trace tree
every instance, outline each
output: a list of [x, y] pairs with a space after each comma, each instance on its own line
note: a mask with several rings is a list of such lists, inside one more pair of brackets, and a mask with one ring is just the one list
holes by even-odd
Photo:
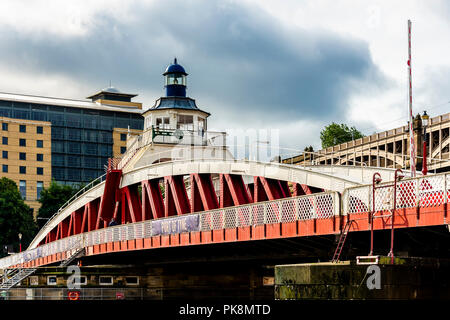
[[[13, 245], [14, 250], [17, 252], [19, 248], [19, 233], [23, 234], [21, 242], [23, 248], [27, 246], [31, 242], [37, 231], [37, 226], [33, 218], [32, 210], [23, 200], [16, 184], [13, 180], [4, 177], [0, 179], [0, 245]], [[5, 255], [2, 249], [0, 252], [0, 256]]]
[[339, 144], [346, 142], [364, 137], [365, 136], [354, 127], [349, 128], [346, 124], [337, 124], [333, 122], [322, 130], [320, 134], [320, 138], [322, 143], [322, 148], [327, 148]]
[[63, 185], [59, 184], [55, 181], [52, 181], [50, 185], [47, 189], [44, 188], [41, 192], [39, 202], [42, 204], [38, 212], [37, 218], [39, 228], [41, 228], [47, 221], [50, 218], [57, 212], [59, 208], [67, 202], [79, 189], [68, 185]]

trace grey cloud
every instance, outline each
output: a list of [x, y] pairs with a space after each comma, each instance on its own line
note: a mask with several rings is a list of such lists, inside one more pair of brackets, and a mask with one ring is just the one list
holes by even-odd
[[[188, 93], [197, 100], [199, 106], [218, 116], [244, 124], [254, 116], [260, 121], [305, 119], [344, 120], [348, 97], [352, 94], [352, 82], [364, 83], [368, 87], [382, 87], [385, 79], [372, 62], [367, 43], [359, 40], [345, 38], [336, 34], [298, 29], [287, 29], [277, 24], [276, 20], [258, 9], [240, 4], [219, 4], [215, 1], [161, 1], [149, 6], [136, 4], [134, 23], [127, 24], [104, 14], [97, 15], [95, 25], [86, 36], [61, 37], [46, 35], [27, 35], [8, 30], [0, 30], [0, 64], [16, 65], [29, 70], [69, 75], [78, 81], [91, 83], [94, 91], [111, 79], [121, 89], [138, 93], [150, 88], [163, 94], [163, 82], [161, 74], [175, 55], [191, 75], [188, 80]], [[212, 105], [202, 104], [202, 96], [204, 101], [218, 101]], [[144, 101], [145, 105], [152, 105], [153, 101]]]

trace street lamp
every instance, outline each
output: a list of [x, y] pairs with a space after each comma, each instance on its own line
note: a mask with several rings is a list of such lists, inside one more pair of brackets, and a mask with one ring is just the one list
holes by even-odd
[[19, 240], [19, 252], [23, 251], [22, 250], [21, 244], [22, 234], [20, 233], [18, 234]]
[[427, 168], [427, 163], [426, 154], [427, 154], [426, 150], [427, 144], [426, 133], [426, 129], [428, 125], [429, 119], [429, 117], [425, 110], [421, 118], [422, 119], [423, 133], [423, 156], [422, 171], [423, 175], [426, 175], [428, 171]]

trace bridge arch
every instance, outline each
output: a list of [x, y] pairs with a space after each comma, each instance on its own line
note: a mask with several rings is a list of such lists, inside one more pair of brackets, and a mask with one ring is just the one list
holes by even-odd
[[[342, 192], [345, 188], [360, 185], [363, 181], [330, 173], [325, 173], [294, 165], [289, 165], [277, 163], [271, 163], [243, 160], [201, 159], [189, 160], [178, 160], [146, 165], [138, 168], [134, 168], [123, 173], [119, 187], [121, 189], [126, 189], [144, 181], [164, 179], [166, 177], [186, 176], [194, 174], [216, 174], [223, 175], [261, 177], [273, 181], [277, 180], [332, 191]], [[63, 225], [65, 233], [75, 228], [76, 221], [72, 221], [71, 216], [78, 212], [85, 212], [91, 209], [98, 212], [98, 203], [105, 191], [105, 182], [102, 182], [79, 196], [56, 215], [42, 228], [30, 245], [30, 249], [37, 247], [52, 232], [56, 233], [59, 226]], [[84, 218], [78, 218], [78, 228], [86, 223]], [[94, 201], [98, 201], [92, 208], [88, 208]]]

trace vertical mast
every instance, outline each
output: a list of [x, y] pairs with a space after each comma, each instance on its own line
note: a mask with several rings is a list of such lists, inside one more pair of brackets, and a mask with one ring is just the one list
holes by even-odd
[[412, 101], [412, 84], [411, 61], [411, 22], [412, 21], [408, 20], [408, 66], [409, 88], [409, 122], [410, 144], [410, 164], [411, 176], [414, 177], [416, 176], [416, 161], [415, 157], [416, 157], [414, 137], [413, 124]]

